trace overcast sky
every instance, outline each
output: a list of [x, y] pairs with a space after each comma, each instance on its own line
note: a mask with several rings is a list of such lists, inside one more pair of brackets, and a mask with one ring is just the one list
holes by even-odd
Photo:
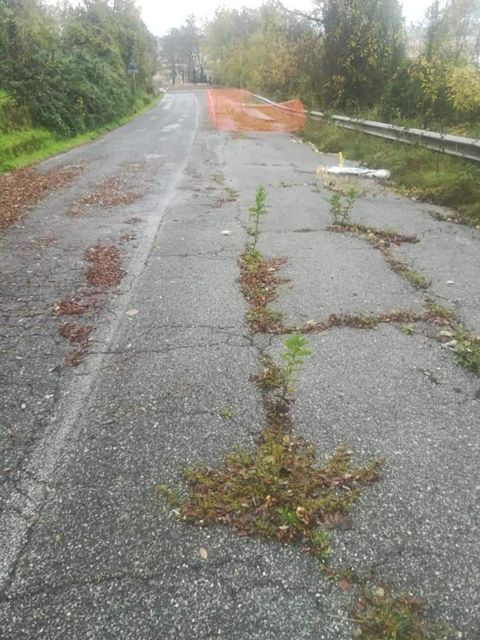
[[[212, 16], [215, 10], [219, 5], [238, 8], [242, 6], [256, 7], [262, 5], [262, 0], [216, 0], [137, 0], [137, 4], [142, 8], [143, 18], [152, 33], [156, 35], [162, 35], [171, 28], [180, 26], [189, 14], [193, 14], [200, 18]], [[421, 20], [424, 16], [426, 8], [431, 4], [432, 0], [403, 0], [404, 14], [408, 22]], [[304, 10], [313, 6], [310, 0], [284, 0], [283, 4], [289, 7]]]

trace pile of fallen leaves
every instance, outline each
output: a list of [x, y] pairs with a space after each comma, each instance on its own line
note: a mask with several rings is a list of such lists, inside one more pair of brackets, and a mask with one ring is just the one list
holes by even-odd
[[88, 249], [85, 253], [85, 259], [91, 263], [91, 265], [87, 273], [87, 280], [90, 285], [100, 287], [111, 287], [119, 285], [126, 273], [121, 267], [121, 258], [119, 249], [115, 246], [98, 244]]
[[66, 323], [59, 328], [59, 332], [70, 344], [74, 346], [74, 349], [65, 356], [65, 365], [70, 367], [77, 366], [84, 358], [88, 351], [90, 343], [90, 335], [93, 330], [92, 326], [70, 323]]
[[140, 193], [126, 190], [126, 186], [124, 180], [118, 175], [106, 179], [100, 184], [96, 190], [81, 199], [70, 207], [68, 214], [74, 216], [80, 215], [93, 205], [103, 208], [108, 209], [121, 205], [127, 205], [131, 204], [141, 197]]
[[0, 175], [0, 229], [5, 228], [23, 216], [28, 209], [47, 196], [50, 192], [63, 186], [70, 182], [79, 174], [83, 167], [72, 165], [51, 170], [45, 173], [39, 173], [33, 165]]
[[[126, 273], [121, 267], [121, 257], [119, 249], [113, 245], [106, 245], [98, 244], [86, 250], [85, 258], [90, 264], [86, 279], [89, 287], [82, 287], [79, 292], [57, 303], [52, 310], [52, 314], [57, 317], [66, 316], [73, 316], [80, 317], [96, 311], [105, 303], [106, 289], [119, 285]], [[81, 324], [67, 323], [59, 326], [59, 332], [75, 348], [65, 356], [65, 365], [69, 367], [77, 366], [87, 354], [90, 346], [90, 336], [94, 326]]]
[[83, 315], [97, 308], [99, 303], [98, 296], [89, 296], [76, 294], [68, 298], [63, 300], [55, 305], [53, 311], [53, 316], [76, 316]]
[[281, 313], [268, 306], [278, 295], [277, 289], [279, 285], [286, 283], [287, 279], [279, 277], [276, 273], [287, 263], [285, 258], [264, 259], [258, 251], [253, 249], [246, 249], [239, 260], [241, 290], [250, 308], [247, 314], [247, 320], [253, 332], [279, 333], [284, 329]]

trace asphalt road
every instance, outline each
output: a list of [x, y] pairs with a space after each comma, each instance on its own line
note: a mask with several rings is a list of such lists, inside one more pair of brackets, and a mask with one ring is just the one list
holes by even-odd
[[[231, 134], [212, 130], [201, 91], [168, 94], [157, 107], [103, 138], [40, 165], [42, 171], [70, 164], [85, 166], [77, 181], [49, 196], [0, 238], [0, 289], [2, 296], [0, 343], [0, 637], [6, 639], [109, 638], [201, 640], [350, 639], [353, 627], [348, 615], [353, 595], [321, 577], [315, 560], [294, 547], [236, 537], [227, 530], [197, 528], [180, 523], [155, 486], [181, 482], [183, 469], [198, 462], [214, 465], [236, 447], [253, 445], [262, 425], [263, 409], [258, 390], [250, 381], [264, 349], [277, 353], [282, 339], [251, 334], [244, 321], [246, 306], [239, 289], [237, 259], [246, 243], [246, 213], [259, 182], [267, 187], [269, 212], [262, 221], [261, 250], [265, 255], [289, 257], [285, 273], [291, 280], [275, 303], [292, 323], [324, 318], [330, 314], [422, 309], [427, 296], [454, 306], [462, 320], [474, 331], [480, 332], [480, 232], [433, 219], [428, 207], [372, 187], [365, 190], [351, 215], [356, 221], [419, 235], [420, 243], [398, 249], [432, 282], [428, 293], [421, 293], [389, 268], [378, 251], [357, 237], [327, 232], [330, 193], [315, 173], [319, 164], [336, 164], [336, 158], [320, 155], [288, 134]], [[310, 337], [313, 354], [300, 377], [294, 413], [296, 429], [318, 446], [321, 458], [345, 441], [363, 460], [379, 454], [386, 460], [382, 481], [366, 490], [354, 512], [352, 529], [334, 532], [333, 562], [427, 599], [431, 617], [447, 622], [463, 640], [480, 638], [480, 379], [457, 365], [449, 351], [423, 334], [405, 335], [396, 327], [384, 325], [374, 330], [338, 329]], [[89, 354], [77, 368], [64, 367], [67, 346], [52, 308], [85, 286], [85, 250], [97, 244], [120, 246], [125, 279], [88, 318], [94, 328]], [[121, 176], [125, 190], [138, 194], [134, 202], [107, 208], [94, 203], [72, 218], [67, 212], [111, 176]]]

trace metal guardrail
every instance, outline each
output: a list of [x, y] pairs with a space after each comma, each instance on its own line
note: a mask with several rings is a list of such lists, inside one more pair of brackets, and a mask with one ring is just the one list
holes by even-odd
[[[348, 129], [362, 132], [369, 135], [406, 144], [415, 144], [446, 154], [459, 157], [480, 163], [480, 140], [448, 134], [444, 134], [432, 131], [405, 127], [374, 121], [351, 118], [346, 116], [338, 115], [327, 116], [323, 113], [318, 111], [305, 111], [305, 113], [313, 119], [319, 120], [327, 117], [338, 126]], [[254, 97], [261, 101], [284, 110], [287, 108], [254, 93]]]

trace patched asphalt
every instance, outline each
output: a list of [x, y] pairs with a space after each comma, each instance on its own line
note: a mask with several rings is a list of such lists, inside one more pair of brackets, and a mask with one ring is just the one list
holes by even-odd
[[[314, 560], [294, 547], [240, 538], [221, 528], [202, 529], [179, 523], [168, 504], [154, 491], [157, 484], [181, 484], [184, 468], [201, 461], [214, 466], [232, 449], [252, 446], [264, 422], [261, 398], [250, 378], [258, 369], [261, 352], [280, 353], [281, 337], [252, 336], [244, 321], [246, 306], [239, 289], [237, 260], [246, 242], [247, 212], [259, 183], [267, 189], [269, 213], [263, 218], [260, 250], [267, 256], [289, 258], [283, 274], [291, 278], [274, 303], [292, 323], [323, 319], [332, 313], [365, 313], [423, 309], [427, 296], [454, 306], [467, 325], [479, 331], [480, 232], [434, 219], [422, 205], [368, 186], [353, 208], [353, 221], [417, 234], [421, 242], [396, 249], [432, 282], [429, 292], [422, 294], [389, 268], [379, 251], [354, 236], [328, 232], [330, 194], [316, 168], [337, 162], [284, 134], [232, 134], [213, 131], [207, 117], [202, 92], [170, 93], [156, 108], [96, 142], [44, 163], [42, 167], [85, 164], [84, 172], [74, 183], [55, 193], [2, 236], [0, 249], [2, 305], [2, 474], [0, 627], [4, 638], [55, 638], [308, 639], [349, 640], [353, 627], [349, 619], [353, 597], [322, 577]], [[299, 378], [294, 409], [295, 429], [318, 446], [320, 459], [345, 442], [363, 461], [379, 455], [386, 463], [381, 481], [365, 490], [353, 514], [351, 530], [334, 532], [332, 563], [427, 598], [431, 616], [449, 623], [463, 640], [480, 637], [480, 490], [479, 455], [480, 379], [457, 366], [449, 350], [425, 336], [403, 334], [398, 327], [383, 326], [374, 330], [337, 329], [309, 338], [313, 353]], [[120, 244], [127, 278], [90, 319], [96, 328], [85, 364], [71, 371], [62, 367], [66, 348], [49, 308], [75, 291], [85, 277], [84, 250], [98, 242], [118, 244], [120, 236], [133, 231], [136, 237]], [[95, 207], [76, 219], [65, 215], [70, 205], [123, 167], [129, 187], [143, 194], [135, 203], [106, 210]], [[55, 242], [31, 243], [49, 235]]]

